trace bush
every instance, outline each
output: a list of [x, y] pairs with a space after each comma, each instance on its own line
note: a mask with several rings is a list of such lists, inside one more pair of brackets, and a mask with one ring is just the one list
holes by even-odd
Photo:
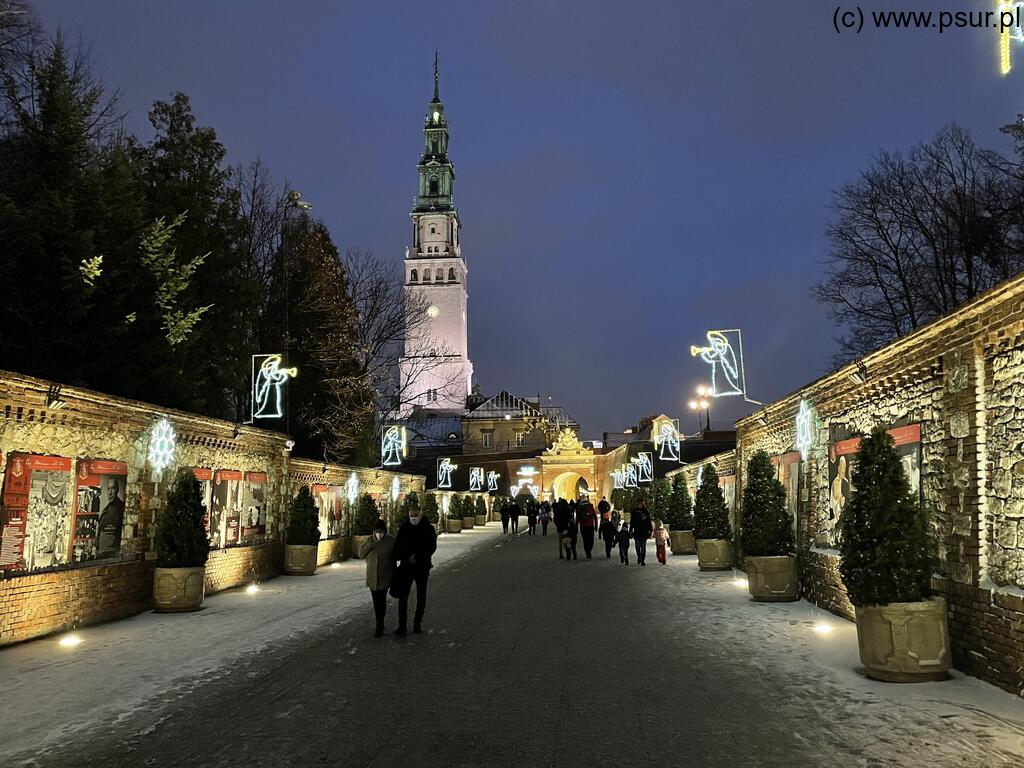
[[461, 495], [454, 494], [450, 497], [447, 515], [449, 519], [460, 519], [462, 516], [462, 506], [463, 504]]
[[156, 522], [155, 542], [158, 566], [167, 568], [204, 566], [208, 558], [209, 544], [205, 529], [204, 514], [200, 485], [191, 470], [179, 474], [169, 489], [166, 506], [159, 515]]
[[660, 519], [663, 523], [671, 525], [668, 519], [671, 493], [671, 486], [669, 482], [666, 478], [655, 478], [650, 487], [649, 507], [652, 519]]
[[893, 602], [917, 602], [930, 596], [930, 580], [936, 562], [926, 515], [919, 502], [910, 494], [910, 486], [891, 436], [881, 427], [877, 427], [861, 441], [853, 473], [851, 498], [842, 512], [840, 550], [842, 555], [839, 570], [854, 606], [883, 605]]
[[740, 533], [742, 550], [745, 556], [779, 556], [794, 555], [795, 543], [793, 532], [793, 519], [785, 505], [785, 489], [778, 480], [769, 454], [762, 449], [754, 453], [747, 466], [747, 483], [743, 498]]
[[411, 491], [404, 496], [400, 506], [399, 512], [401, 517], [407, 517], [410, 510], [415, 508], [419, 508], [419, 502], [418, 495], [415, 491]]
[[290, 504], [286, 543], [293, 545], [314, 545], [318, 544], [321, 534], [319, 527], [319, 512], [309, 487], [303, 486]]
[[439, 507], [436, 494], [431, 492], [426, 492], [424, 498], [424, 502], [422, 508], [422, 513], [431, 524], [436, 526], [439, 521]]
[[478, 516], [486, 516], [487, 512], [487, 508], [486, 503], [483, 496], [477, 496], [475, 503], [475, 514]]
[[474, 518], [476, 514], [476, 508], [474, 498], [467, 494], [463, 499], [462, 504], [462, 518]]
[[691, 498], [684, 474], [681, 472], [673, 477], [669, 504], [668, 521], [673, 530], [685, 530], [692, 531], [694, 526], [693, 513], [693, 502]]
[[365, 493], [358, 498], [353, 514], [353, 525], [352, 529], [353, 535], [371, 535], [373, 530], [374, 525], [380, 518], [379, 510], [373, 497]]
[[701, 483], [697, 491], [694, 520], [694, 531], [696, 539], [731, 539], [731, 534], [728, 513], [720, 486], [717, 471], [714, 466], [709, 464], [704, 467]]

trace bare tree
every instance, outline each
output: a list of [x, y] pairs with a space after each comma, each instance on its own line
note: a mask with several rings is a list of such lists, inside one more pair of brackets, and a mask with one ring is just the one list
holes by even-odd
[[1008, 197], [1011, 186], [1005, 162], [994, 153], [977, 148], [968, 132], [952, 124], [941, 131], [930, 143], [916, 145], [907, 158], [883, 152], [859, 179], [836, 192], [828, 235], [830, 245], [825, 277], [812, 291], [817, 300], [830, 306], [833, 317], [845, 330], [836, 364], [856, 358], [946, 313], [1021, 269]]
[[[378, 427], [410, 410], [419, 387], [425, 377], [436, 378], [452, 351], [448, 346], [431, 336], [427, 302], [421, 292], [406, 289], [404, 275], [398, 264], [381, 260], [368, 251], [353, 249], [347, 251], [343, 258], [351, 294], [358, 312], [356, 327], [357, 357], [375, 395], [375, 419]], [[446, 396], [454, 396], [460, 384], [457, 375], [441, 375], [436, 388]]]

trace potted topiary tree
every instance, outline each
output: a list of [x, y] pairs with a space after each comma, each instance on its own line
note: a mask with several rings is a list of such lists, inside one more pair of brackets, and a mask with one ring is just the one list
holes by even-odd
[[649, 509], [652, 519], [656, 519], [661, 520], [664, 526], [669, 533], [671, 532], [671, 521], [669, 518], [669, 506], [671, 494], [671, 486], [669, 481], [665, 478], [656, 478], [651, 483], [649, 495]]
[[460, 533], [463, 527], [462, 510], [462, 497], [457, 494], [453, 494], [450, 498], [446, 523], [446, 530], [450, 533]]
[[482, 526], [486, 525], [487, 519], [487, 510], [486, 503], [482, 494], [476, 496], [474, 505], [475, 509], [475, 525]]
[[320, 538], [319, 519], [319, 512], [309, 487], [304, 485], [291, 501], [289, 508], [288, 526], [286, 536], [284, 563], [284, 573], [294, 575], [313, 575], [316, 571]]
[[696, 551], [696, 547], [693, 528], [693, 502], [684, 476], [682, 472], [673, 477], [669, 502], [669, 511], [668, 515], [672, 527], [670, 532], [672, 555], [693, 555]]
[[840, 521], [840, 573], [855, 609], [860, 658], [870, 678], [895, 682], [918, 682], [946, 679], [951, 663], [946, 601], [941, 597], [931, 598], [931, 581], [935, 560], [926, 514], [918, 500], [913, 497], [892, 437], [879, 426], [861, 441], [852, 477], [853, 489]]
[[461, 498], [460, 511], [462, 518], [462, 525], [463, 529], [471, 529], [475, 527], [476, 514], [475, 505], [473, 497], [468, 494]]
[[359, 557], [358, 553], [360, 548], [372, 533], [374, 525], [380, 518], [380, 513], [374, 498], [367, 493], [363, 493], [358, 499], [353, 512], [351, 546], [351, 556], [355, 558]]
[[747, 465], [747, 483], [743, 498], [740, 528], [740, 542], [748, 577], [748, 588], [754, 601], [795, 601], [798, 596], [798, 584], [792, 516], [785, 507], [785, 490], [777, 478], [768, 453], [760, 449], [754, 453]]
[[409, 510], [415, 508], [419, 508], [420, 504], [418, 495], [415, 491], [411, 491], [403, 497], [399, 510], [397, 525], [401, 525], [408, 516]]
[[422, 513], [427, 519], [439, 532], [443, 532], [439, 527], [439, 506], [436, 494], [431, 492], [424, 493], [424, 499], [422, 509]]
[[731, 530], [726, 505], [719, 483], [717, 471], [713, 464], [704, 466], [701, 483], [697, 491], [694, 527], [699, 567], [701, 571], [714, 570], [728, 570], [732, 568]]
[[157, 561], [154, 577], [153, 599], [156, 612], [184, 612], [199, 610], [205, 594], [205, 566], [209, 552], [209, 544], [204, 525], [204, 512], [200, 487], [193, 472], [187, 470], [177, 476], [169, 490], [165, 507], [157, 518], [155, 538]]

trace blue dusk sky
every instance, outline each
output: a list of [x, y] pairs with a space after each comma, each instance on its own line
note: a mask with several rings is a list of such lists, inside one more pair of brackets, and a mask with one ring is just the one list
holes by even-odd
[[[411, 233], [409, 221], [435, 48], [441, 52], [441, 96], [448, 112], [469, 283], [470, 353], [482, 391], [550, 395], [581, 421], [586, 438], [623, 428], [646, 414], [664, 411], [680, 417], [687, 432], [697, 425], [684, 404], [708, 370], [688, 353], [709, 328], [743, 328], [749, 395], [768, 402], [829, 371], [837, 330], [808, 294], [821, 269], [832, 190], [856, 178], [880, 149], [904, 151], [953, 120], [971, 130], [979, 144], [1006, 149], [998, 128], [1024, 110], [1024, 68], [1002, 79], [996, 72], [996, 34], [989, 30], [876, 31], [836, 35], [831, 23], [835, 6], [818, 0], [607, 2], [603, 0], [420, 3], [253, 0], [137, 1], [40, 0], [35, 7], [46, 26], [88, 45], [105, 86], [120, 89], [129, 129], [148, 138], [148, 105], [178, 90], [188, 93], [201, 124], [214, 126], [236, 164], [259, 158], [311, 200], [340, 248], [361, 247], [399, 262]], [[869, 2], [864, 8], [989, 9], [988, 1]], [[716, 427], [747, 411], [734, 401], [715, 404]]]

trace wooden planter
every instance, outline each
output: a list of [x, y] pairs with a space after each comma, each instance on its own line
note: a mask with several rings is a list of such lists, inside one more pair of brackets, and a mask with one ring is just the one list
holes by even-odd
[[155, 612], [188, 612], [198, 610], [203, 602], [205, 591], [205, 566], [197, 567], [167, 568], [157, 567], [154, 573], [153, 601]]
[[362, 544], [371, 537], [368, 535], [354, 535], [350, 537], [351, 544], [350, 545], [350, 556], [357, 559], [360, 557], [359, 552]]
[[696, 546], [700, 571], [708, 571], [729, 570], [733, 568], [732, 555], [732, 546], [730, 541], [726, 539], [697, 539]]
[[475, 525], [480, 526], [486, 525], [487, 519], [487, 515], [475, 515]]
[[798, 600], [799, 586], [796, 558], [791, 556], [777, 556], [755, 557], [745, 557], [749, 591], [753, 600], [763, 602], [786, 602]]
[[462, 518], [447, 518], [446, 525], [446, 529], [447, 533], [459, 533], [462, 529]]
[[312, 575], [316, 572], [318, 545], [299, 545], [285, 544], [283, 573], [291, 575]]
[[474, 528], [475, 524], [475, 516], [469, 517], [462, 517], [462, 529], [470, 529]]
[[696, 553], [696, 546], [693, 530], [683, 530], [681, 531], [670, 531], [671, 551], [673, 555], [691, 555]]
[[951, 665], [951, 655], [945, 598], [934, 598], [926, 601], [907, 603], [893, 603], [883, 606], [856, 607], [856, 622], [860, 658], [869, 677], [887, 682], [926, 682], [946, 679]]

